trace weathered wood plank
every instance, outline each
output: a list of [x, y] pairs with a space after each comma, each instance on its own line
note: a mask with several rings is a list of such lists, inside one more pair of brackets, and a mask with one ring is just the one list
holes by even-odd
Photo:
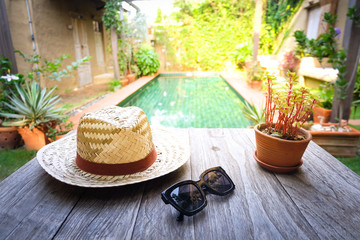
[[[292, 174], [276, 174], [276, 176], [284, 187], [284, 188], [306, 219], [316, 231], [320, 238], [341, 239], [360, 239], [360, 177], [315, 143], [311, 141], [303, 157], [304, 163], [302, 167]], [[252, 132], [248, 132], [249, 138], [255, 143], [255, 138]]]
[[85, 192], [68, 217], [61, 228], [56, 235], [54, 239], [130, 239], [132, 234], [143, 192], [145, 183], [136, 184], [120, 187], [97, 189], [99, 188], [89, 189], [85, 189]]
[[210, 129], [206, 130], [196, 129], [191, 129], [190, 135], [192, 150], [192, 168], [193, 178], [197, 178], [200, 173], [207, 168], [219, 165], [223, 167], [234, 181], [236, 188], [232, 195], [223, 197], [208, 195], [208, 205], [203, 211], [194, 217], [195, 227], [195, 238], [210, 239], [215, 239], [219, 238], [226, 239], [283, 239], [291, 239], [295, 236], [300, 239], [316, 239], [318, 238], [314, 230], [298, 210], [273, 174], [260, 168], [252, 156], [255, 148], [243, 132], [248, 130], [228, 129]]
[[177, 182], [191, 179], [191, 173], [190, 162], [187, 162], [185, 165], [176, 171], [154, 181], [147, 183], [139, 211], [138, 216], [133, 235], [133, 239], [194, 239], [194, 231], [192, 218], [188, 218], [185, 216], [183, 222], [177, 222], [176, 219], [179, 213], [170, 205], [166, 205], [161, 199], [161, 192]]
[[86, 239], [95, 237], [101, 239], [161, 239], [168, 238], [174, 234], [184, 239], [192, 238], [193, 232], [189, 226], [192, 226], [192, 221], [186, 223], [180, 228], [176, 228], [172, 225], [178, 226], [176, 220], [177, 212], [169, 205], [165, 205], [161, 199], [161, 192], [174, 183], [186, 179], [190, 179], [190, 165], [189, 162], [176, 171], [165, 176], [153, 180], [138, 184], [112, 189], [97, 189], [87, 190], [66, 221], [58, 233], [55, 238], [62, 239], [70, 239], [77, 238]]
[[[176, 182], [182, 177], [186, 167], [182, 167], [178, 171], [163, 177], [146, 182], [117, 188], [93, 189], [86, 190], [81, 199], [71, 213], [55, 237], [55, 239], [72, 239], [76, 238], [85, 239], [142, 239], [152, 237], [152, 239], [159, 239], [158, 236], [167, 237], [163, 233], [174, 234], [174, 228], [166, 229], [167, 223], [170, 219], [175, 222], [175, 218], [169, 214], [171, 211], [170, 206], [165, 206], [160, 197], [160, 194], [163, 189], [163, 185], [168, 186], [168, 182]], [[178, 231], [179, 236], [184, 233]], [[147, 190], [144, 189], [146, 185]], [[164, 221], [162, 226], [161, 222]]]
[[78, 200], [81, 193], [81, 189], [64, 184], [56, 180], [49, 175], [41, 168], [36, 159], [34, 159], [0, 183], [0, 238], [21, 239], [44, 239], [51, 238], [57, 231], [75, 204]]
[[[57, 181], [47, 174], [39, 165], [35, 159], [31, 161], [0, 184], [0, 239], [47, 239], [51, 238], [64, 239], [166, 239], [172, 238], [187, 239], [279, 239], [360, 239], [360, 177], [314, 143], [311, 142], [304, 156], [304, 165], [292, 174], [275, 174], [260, 167], [253, 158], [255, 147], [253, 130], [239, 129], [190, 129], [191, 161], [175, 172], [154, 180], [138, 184], [115, 188], [95, 189], [73, 187]], [[177, 212], [169, 205], [165, 205], [160, 198], [160, 193], [175, 182], [188, 179], [198, 180], [200, 174], [206, 169], [215, 166], [222, 166], [234, 181], [236, 188], [232, 194], [223, 197], [207, 194], [208, 205], [204, 210], [192, 217], [185, 217], [182, 223], [176, 221]]]

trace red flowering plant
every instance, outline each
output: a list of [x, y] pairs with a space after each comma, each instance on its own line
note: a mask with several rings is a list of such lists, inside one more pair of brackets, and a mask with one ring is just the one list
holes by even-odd
[[280, 63], [280, 67], [285, 73], [290, 70], [290, 71], [295, 72], [298, 68], [300, 63], [300, 59], [295, 55], [294, 51], [287, 51], [283, 56], [282, 62]]
[[265, 127], [262, 127], [261, 131], [270, 135], [276, 137], [288, 140], [303, 140], [304, 136], [297, 135], [298, 129], [300, 129], [307, 120], [312, 112], [312, 108], [317, 101], [310, 92], [309, 90], [304, 87], [298, 86], [299, 82], [298, 77], [295, 73], [288, 71], [285, 83], [281, 84], [275, 83], [276, 78], [267, 74], [266, 81], [267, 88], [266, 97], [266, 103], [264, 111], [265, 115]]

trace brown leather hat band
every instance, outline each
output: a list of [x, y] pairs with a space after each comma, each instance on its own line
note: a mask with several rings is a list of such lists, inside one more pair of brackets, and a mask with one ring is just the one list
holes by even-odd
[[154, 163], [157, 158], [157, 154], [154, 146], [152, 151], [145, 158], [135, 162], [120, 164], [110, 164], [96, 163], [88, 161], [84, 159], [77, 154], [76, 159], [76, 163], [78, 167], [82, 170], [93, 174], [104, 175], [112, 175], [110, 176], [123, 175], [132, 174], [138, 172], [143, 171], [150, 167]]

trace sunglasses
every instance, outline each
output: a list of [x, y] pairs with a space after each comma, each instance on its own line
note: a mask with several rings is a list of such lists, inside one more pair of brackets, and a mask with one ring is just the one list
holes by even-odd
[[177, 218], [177, 221], [182, 221], [184, 216], [191, 216], [195, 214], [204, 209], [207, 204], [206, 196], [205, 192], [207, 192], [218, 195], [223, 196], [228, 194], [234, 190], [235, 186], [233, 182], [227, 174], [223, 168], [219, 167], [215, 167], [207, 170], [202, 173], [199, 181], [194, 181], [190, 180], [182, 181], [173, 185], [160, 194], [165, 204], [171, 204], [174, 208], [178, 210], [180, 214]]

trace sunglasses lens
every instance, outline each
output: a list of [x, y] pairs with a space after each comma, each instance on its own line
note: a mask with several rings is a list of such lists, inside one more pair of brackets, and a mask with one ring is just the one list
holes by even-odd
[[231, 189], [233, 186], [233, 185], [226, 176], [224, 176], [221, 172], [214, 170], [215, 171], [211, 171], [204, 175], [203, 179], [210, 187], [219, 192], [223, 192], [224, 193]]
[[196, 210], [201, 207], [204, 203], [204, 197], [197, 187], [193, 184], [189, 184], [181, 185], [173, 190], [170, 195], [171, 197], [178, 206], [185, 210], [190, 212]]

